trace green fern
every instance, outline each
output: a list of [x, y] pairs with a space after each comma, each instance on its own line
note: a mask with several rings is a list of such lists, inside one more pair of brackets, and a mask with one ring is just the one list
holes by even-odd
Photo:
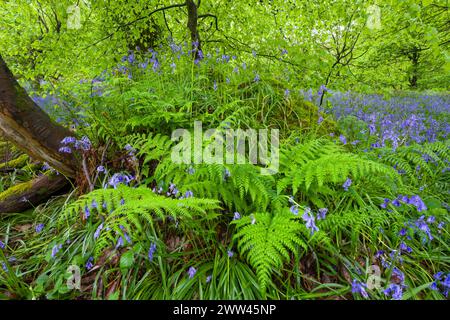
[[273, 214], [267, 213], [256, 213], [250, 216], [247, 216], [233, 222], [237, 227], [237, 231], [233, 238], [238, 244], [238, 249], [242, 254], [246, 256], [248, 261], [256, 270], [261, 289], [263, 293], [270, 281], [273, 270], [278, 270], [282, 268], [283, 263], [290, 260], [290, 253], [297, 255], [297, 245], [306, 250], [307, 246], [303, 239], [299, 236], [305, 227], [297, 221], [297, 218], [290, 213], [288, 209]]
[[209, 212], [220, 208], [216, 200], [197, 198], [174, 199], [159, 195], [155, 193], [149, 188], [143, 187], [134, 188], [122, 185], [115, 189], [100, 189], [92, 192], [81, 197], [65, 209], [60, 218], [61, 223], [74, 220], [69, 217], [78, 217], [83, 211], [86, 206], [90, 208], [93, 202], [97, 203], [97, 213], [104, 218], [104, 228], [96, 244], [95, 251], [96, 256], [100, 255], [105, 248], [111, 246], [117, 238], [117, 235], [123, 235], [124, 230], [132, 231], [131, 236], [138, 238], [139, 234], [143, 232], [145, 225], [152, 227], [155, 220], [159, 219], [164, 221], [168, 216], [174, 220], [192, 218], [197, 215], [204, 215]]

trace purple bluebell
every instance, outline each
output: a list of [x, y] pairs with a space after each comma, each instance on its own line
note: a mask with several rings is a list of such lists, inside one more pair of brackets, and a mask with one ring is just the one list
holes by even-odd
[[59, 252], [62, 247], [62, 244], [55, 244], [53, 248], [52, 247], [51, 257], [54, 258], [58, 252]]
[[62, 147], [57, 150], [61, 153], [70, 153], [68, 154], [72, 153], [72, 149], [69, 147]]
[[328, 209], [326, 208], [322, 208], [318, 210], [317, 219], [318, 220], [322, 220], [326, 218], [326, 213], [327, 215]]
[[94, 234], [94, 239], [100, 238], [99, 237], [101, 232], [103, 228], [103, 223], [101, 223], [97, 228]]
[[347, 179], [344, 183], [342, 187], [343, 187], [345, 191], [349, 191], [348, 190], [352, 183], [352, 180], [349, 178], [347, 178]]
[[74, 144], [76, 142], [76, 138], [75, 137], [67, 136], [69, 137], [65, 137], [61, 142], [61, 144], [67, 145], [70, 144]]
[[90, 215], [90, 210], [88, 206], [86, 205], [84, 209], [84, 215], [85, 219], [88, 219]]
[[304, 214], [302, 215], [302, 219], [306, 222], [305, 226], [311, 231], [311, 235], [320, 230], [318, 228], [315, 224], [315, 219], [311, 212], [311, 208], [307, 208], [304, 210]]
[[192, 279], [195, 275], [197, 271], [196, 268], [195, 268], [191, 266], [188, 270], [189, 279], [190, 278]]
[[369, 298], [368, 294], [365, 289], [367, 288], [367, 285], [361, 282], [356, 279], [354, 279], [352, 283], [352, 293], [354, 294], [358, 294], [365, 298]]
[[295, 215], [298, 215], [299, 209], [297, 205], [294, 205], [290, 207], [290, 211]]
[[93, 261], [94, 259], [91, 255], [87, 261], [85, 266], [88, 271], [92, 269], [94, 265], [93, 266]]
[[149, 262], [150, 261], [152, 261], [157, 248], [156, 243], [152, 243], [150, 246], [148, 253]]
[[392, 299], [395, 300], [401, 300], [403, 295], [403, 293], [402, 286], [397, 284], [390, 284], [388, 288], [383, 291], [383, 293], [387, 296], [392, 296]]
[[35, 230], [36, 233], [40, 233], [44, 228], [45, 225], [43, 223], [39, 223], [41, 224], [36, 225]]

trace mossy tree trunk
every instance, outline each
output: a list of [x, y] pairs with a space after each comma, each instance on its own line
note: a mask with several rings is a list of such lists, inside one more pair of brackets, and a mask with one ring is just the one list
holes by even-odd
[[0, 194], [0, 215], [2, 214], [20, 212], [36, 206], [45, 201], [55, 194], [65, 189], [68, 185], [68, 180], [63, 175], [47, 174], [47, 173], [27, 182], [20, 183], [8, 189]]
[[16, 145], [31, 157], [47, 163], [62, 174], [71, 177], [75, 176], [77, 165], [75, 158], [70, 155], [59, 153], [60, 143], [63, 138], [72, 134], [69, 130], [53, 122], [47, 114], [38, 106], [33, 101], [15, 79], [0, 54], [0, 129], [3, 133], [3, 136]]

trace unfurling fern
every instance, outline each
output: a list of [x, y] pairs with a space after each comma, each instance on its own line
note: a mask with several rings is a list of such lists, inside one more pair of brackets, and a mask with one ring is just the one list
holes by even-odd
[[[123, 236], [123, 233], [132, 231], [132, 237], [137, 238], [144, 229], [143, 225], [152, 226], [155, 219], [165, 220], [165, 218], [170, 217], [174, 220], [185, 218], [191, 218], [196, 215], [204, 214], [208, 211], [214, 210], [219, 208], [218, 202], [210, 199], [194, 198], [174, 199], [159, 195], [155, 193], [149, 188], [143, 187], [134, 188], [122, 185], [115, 189], [99, 189], [81, 197], [75, 202], [68, 206], [64, 212], [61, 221], [70, 216], [77, 216], [87, 207], [92, 207], [92, 203], [96, 203], [95, 207], [98, 214], [104, 219], [102, 232], [96, 244], [95, 251], [96, 256], [100, 255], [103, 250], [115, 242], [120, 234]], [[90, 214], [95, 214], [93, 209]]]
[[306, 250], [307, 246], [300, 236], [305, 229], [304, 225], [298, 222], [297, 218], [286, 209], [273, 214], [269, 213], [257, 213], [242, 218], [233, 222], [237, 227], [237, 231], [233, 238], [238, 244], [238, 249], [242, 254], [246, 256], [249, 262], [255, 268], [260, 284], [263, 293], [270, 281], [273, 270], [279, 270], [285, 261], [289, 260], [291, 253], [296, 254], [298, 245]]

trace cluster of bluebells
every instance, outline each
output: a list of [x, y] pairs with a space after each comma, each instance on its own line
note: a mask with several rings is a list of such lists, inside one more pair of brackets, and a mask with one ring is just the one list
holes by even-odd
[[411, 235], [417, 235], [422, 238], [422, 243], [433, 240], [434, 238], [431, 232], [431, 228], [435, 227], [439, 233], [444, 228], [445, 224], [444, 222], [438, 222], [434, 216], [429, 216], [422, 215], [418, 219], [405, 223], [404, 228], [401, 229], [399, 233], [400, 236], [409, 240], [411, 239]]
[[[305, 224], [307, 228], [311, 230], [311, 235], [318, 231], [319, 231], [319, 229], [316, 225], [316, 219], [318, 220], [322, 220], [326, 218], [326, 213], [327, 215], [328, 209], [326, 208], [320, 208], [315, 216], [312, 211], [309, 207], [306, 207], [302, 216], [303, 222], [304, 220], [306, 224]], [[290, 210], [294, 215], [298, 215], [299, 213], [299, 207], [297, 204], [293, 204], [290, 208]], [[293, 202], [292, 198], [290, 198], [290, 202]]]
[[[342, 92], [327, 90], [326, 100], [332, 107], [326, 110], [320, 110], [333, 114], [337, 120], [349, 116], [354, 116], [367, 124], [367, 130], [361, 134], [370, 136], [371, 142], [371, 148], [377, 148], [389, 146], [395, 149], [401, 145], [409, 145], [415, 143], [433, 142], [446, 139], [450, 132], [450, 124], [443, 115], [448, 113], [450, 102], [450, 95], [420, 95], [398, 96], [386, 98], [379, 94], [365, 95], [349, 92]], [[311, 90], [301, 92], [306, 99], [318, 105], [320, 104], [322, 89], [316, 94]]]
[[119, 227], [123, 232], [123, 236], [119, 236], [117, 243], [115, 248], [117, 249], [124, 246], [125, 244], [125, 240], [128, 244], [132, 244], [132, 241], [128, 234], [125, 230], [125, 227], [121, 225]]
[[59, 152], [62, 153], [72, 153], [74, 149], [77, 150], [85, 151], [89, 151], [90, 150], [92, 146], [90, 141], [88, 137], [85, 136], [78, 140], [74, 137], [69, 136], [67, 137], [66, 137], [61, 141], [62, 147], [59, 148]]
[[356, 279], [353, 279], [352, 284], [352, 292], [353, 294], [357, 294], [367, 299], [369, 296], [366, 290], [367, 289], [367, 285]]
[[439, 292], [445, 296], [446, 297], [448, 297], [449, 289], [450, 291], [450, 273], [445, 274], [444, 272], [437, 272], [433, 277], [435, 281], [430, 285], [431, 289]]
[[385, 198], [383, 202], [380, 206], [382, 208], [386, 209], [389, 204], [391, 204], [396, 207], [400, 207], [403, 204], [407, 204], [412, 205], [416, 207], [418, 212], [425, 211], [428, 209], [422, 199], [418, 195], [414, 195], [410, 197], [401, 195], [398, 196], [398, 197], [392, 200]]
[[109, 179], [108, 184], [115, 189], [120, 185], [122, 184], [125, 185], [129, 185], [132, 180], [133, 182], [134, 178], [134, 177], [130, 175], [123, 173], [116, 173]]
[[403, 291], [406, 286], [404, 283], [405, 279], [404, 273], [396, 267], [395, 266], [392, 270], [391, 282], [389, 285], [383, 292], [386, 296], [390, 296], [393, 300], [401, 300], [403, 296]]

